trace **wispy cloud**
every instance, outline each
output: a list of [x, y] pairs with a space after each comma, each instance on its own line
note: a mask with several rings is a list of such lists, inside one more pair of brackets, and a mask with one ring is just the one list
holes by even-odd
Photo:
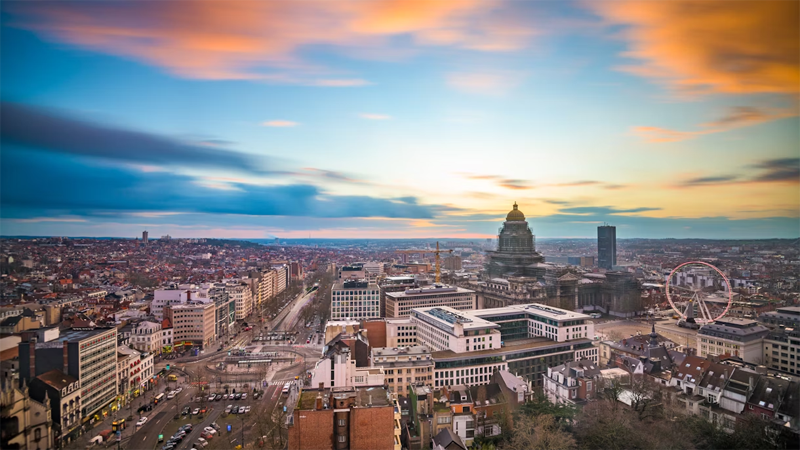
[[582, 181], [568, 182], [555, 184], [552, 186], [563, 187], [571, 187], [584, 186], [597, 185], [601, 183], [602, 182], [590, 180], [580, 180]]
[[503, 95], [522, 83], [526, 76], [524, 73], [508, 71], [481, 71], [479, 72], [457, 72], [451, 73], [446, 76], [446, 81], [448, 85], [463, 92], [488, 95]]
[[227, 1], [134, 2], [19, 2], [7, 8], [14, 16], [16, 25], [33, 30], [49, 38], [94, 51], [122, 56], [160, 67], [180, 77], [207, 79], [259, 80], [268, 82], [340, 87], [362, 86], [368, 83], [359, 78], [338, 78], [340, 72], [313, 60], [304, 50], [316, 46], [336, 47], [356, 57], [381, 59], [395, 52], [408, 53], [408, 48], [443, 47], [489, 52], [507, 52], [523, 48], [533, 34], [529, 23], [508, 11], [515, 6], [478, 1], [326, 1], [280, 2], [231, 0]]
[[[751, 164], [742, 168], [742, 174], [732, 174], [712, 175], [690, 178], [680, 182], [679, 187], [688, 188], [702, 186], [712, 186], [738, 184], [753, 183], [800, 183], [800, 159], [792, 158], [779, 158], [775, 159], [768, 159]], [[753, 174], [754, 171], [761, 173]]]
[[31, 223], [60, 222], [69, 223], [73, 222], [76, 223], [87, 222], [86, 219], [70, 217], [33, 217], [35, 218], [15, 219], [11, 219], [15, 222], [20, 223]]
[[300, 124], [294, 121], [284, 120], [272, 120], [266, 121], [261, 123], [262, 126], [269, 127], [294, 127]]
[[358, 116], [364, 119], [371, 120], [388, 120], [392, 118], [391, 116], [383, 114], [369, 113], [362, 113]]
[[142, 171], [153, 171], [163, 167], [197, 167], [232, 170], [262, 175], [269, 172], [265, 166], [268, 160], [225, 149], [185, 143], [168, 137], [70, 118], [63, 113], [3, 101], [0, 105], [3, 121], [0, 136], [1, 144], [40, 150], [52, 153], [99, 158], [129, 165], [135, 165]]
[[582, 207], [577, 207], [565, 208], [560, 210], [561, 213], [581, 215], [597, 214], [608, 215], [628, 214], [662, 210], [662, 208], [654, 207], [623, 208], [619, 208], [608, 206], [586, 206]]
[[724, 116], [713, 121], [701, 124], [702, 129], [694, 131], [681, 131], [649, 126], [639, 126], [632, 129], [633, 133], [648, 142], [655, 143], [678, 142], [704, 135], [728, 131], [733, 129], [796, 116], [799, 112], [795, 109], [763, 109], [747, 106], [734, 107]]

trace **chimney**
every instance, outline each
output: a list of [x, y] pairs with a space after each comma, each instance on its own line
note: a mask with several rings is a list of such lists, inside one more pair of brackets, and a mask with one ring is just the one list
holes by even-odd
[[187, 290], [187, 302], [191, 300], [191, 292], [192, 294], [191, 290]]
[[315, 407], [316, 410], [319, 411], [323, 409], [323, 404], [322, 393], [320, 392], [317, 396], [316, 398]]
[[63, 372], [68, 375], [69, 359], [68, 346], [68, 342], [64, 340], [63, 345]]
[[320, 394], [324, 389], [324, 382], [319, 382], [319, 388]]

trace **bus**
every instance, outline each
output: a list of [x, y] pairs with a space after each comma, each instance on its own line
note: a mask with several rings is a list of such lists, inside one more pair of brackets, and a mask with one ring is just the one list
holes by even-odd
[[165, 394], [161, 393], [162, 394], [157, 395], [154, 400], [155, 404], [157, 404], [160, 402], [164, 401], [165, 397]]
[[291, 384], [290, 382], [286, 382], [283, 387], [282, 392], [282, 394], [287, 395], [289, 394], [289, 391]]

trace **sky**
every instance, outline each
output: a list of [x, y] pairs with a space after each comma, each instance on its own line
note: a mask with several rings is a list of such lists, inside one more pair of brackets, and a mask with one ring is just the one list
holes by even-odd
[[797, 238], [800, 231], [800, 3], [793, 1], [520, 1], [439, 0], [427, 1], [224, 1], [171, 0], [159, 2], [2, 1], [0, 112], [0, 235], [135, 237], [146, 229], [151, 236], [246, 238], [489, 238], [494, 236], [515, 201], [538, 237], [593, 237], [601, 223], [616, 225], [618, 238]]

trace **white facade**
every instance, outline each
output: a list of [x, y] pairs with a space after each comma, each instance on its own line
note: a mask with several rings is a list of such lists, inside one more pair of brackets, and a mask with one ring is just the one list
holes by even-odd
[[143, 321], [135, 325], [132, 330], [129, 340], [131, 346], [135, 349], [141, 352], [149, 352], [160, 353], [163, 345], [162, 336], [163, 336], [161, 322]]
[[251, 314], [253, 309], [253, 299], [251, 290], [248, 286], [241, 284], [230, 284], [226, 286], [226, 288], [229, 298], [235, 302], [235, 316], [236, 320], [242, 320]]
[[397, 292], [388, 292], [384, 294], [386, 305], [386, 317], [394, 318], [409, 317], [412, 309], [439, 306], [444, 306], [463, 311], [476, 309], [477, 305], [475, 292], [461, 287], [441, 285], [419, 287]]
[[331, 303], [331, 320], [353, 319], [358, 320], [376, 318], [380, 317], [380, 303], [379, 290], [378, 285], [361, 280], [357, 281], [335, 282], [332, 288]]
[[385, 378], [384, 371], [381, 367], [356, 367], [356, 362], [350, 358], [350, 352], [344, 352], [331, 355], [330, 357], [320, 359], [312, 370], [312, 375], [311, 386], [318, 386], [322, 382], [325, 388], [336, 387], [383, 386]]
[[752, 320], [730, 319], [721, 319], [713, 323], [702, 326], [696, 335], [698, 352], [700, 357], [728, 354], [742, 358], [746, 362], [764, 364], [764, 349], [763, 338], [769, 334], [769, 330]]
[[498, 325], [476, 317], [468, 316], [463, 312], [447, 307], [416, 308], [412, 313], [411, 318], [412, 323], [416, 326], [417, 340], [432, 351], [450, 350], [457, 353], [500, 348], [501, 336]]
[[174, 337], [176, 343], [181, 342], [190, 341], [196, 345], [200, 345], [204, 348], [215, 342], [216, 332], [216, 308], [213, 302], [204, 303], [198, 302], [194, 304], [179, 305], [172, 308]]

